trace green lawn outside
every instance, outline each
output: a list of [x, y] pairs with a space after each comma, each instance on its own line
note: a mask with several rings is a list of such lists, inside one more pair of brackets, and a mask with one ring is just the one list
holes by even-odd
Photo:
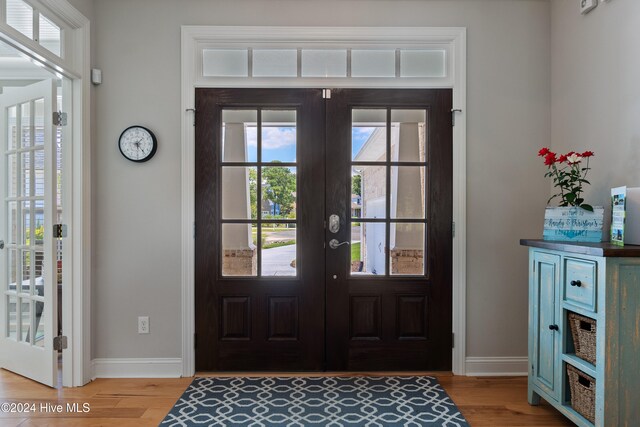
[[361, 259], [361, 244], [362, 243], [358, 242], [357, 243], [353, 243], [351, 246], [351, 261], [360, 261]]

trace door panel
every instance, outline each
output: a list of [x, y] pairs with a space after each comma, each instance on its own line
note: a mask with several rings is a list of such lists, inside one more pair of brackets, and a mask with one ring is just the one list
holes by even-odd
[[53, 338], [57, 335], [58, 325], [57, 306], [56, 245], [52, 232], [57, 212], [57, 177], [55, 129], [51, 121], [56, 102], [54, 81], [46, 80], [23, 88], [6, 88], [0, 99], [0, 127], [3, 131], [1, 148], [3, 169], [0, 175], [0, 240], [5, 241], [5, 249], [0, 248], [0, 290], [2, 297], [0, 304], [0, 366], [52, 387], [57, 381], [57, 353], [53, 349]]
[[196, 89], [197, 124], [196, 129], [196, 370], [322, 370], [324, 357], [324, 268], [323, 229], [324, 199], [317, 196], [324, 194], [324, 103], [319, 90]]
[[342, 90], [332, 91], [332, 99], [327, 103], [327, 216], [336, 213], [344, 226], [338, 233], [327, 232], [325, 239], [351, 243], [327, 251], [327, 369], [332, 370], [451, 370], [452, 165], [451, 90]]

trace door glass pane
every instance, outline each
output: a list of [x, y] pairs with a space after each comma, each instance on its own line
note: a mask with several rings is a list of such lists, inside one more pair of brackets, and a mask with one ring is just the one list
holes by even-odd
[[8, 253], [9, 253], [8, 260], [8, 290], [16, 290], [17, 281], [19, 280], [17, 272], [18, 272], [18, 257], [17, 250], [11, 248]]
[[18, 298], [20, 306], [20, 316], [21, 320], [20, 323], [20, 341], [28, 342], [29, 339], [28, 334], [30, 329], [31, 321], [30, 314], [31, 316], [31, 307], [30, 300], [26, 298]]
[[386, 110], [382, 109], [354, 109], [352, 113], [352, 161], [386, 161]]
[[40, 146], [44, 145], [44, 99], [41, 98], [34, 101], [35, 112], [34, 117], [34, 122], [35, 126], [34, 131], [35, 132], [34, 139], [34, 145]]
[[422, 166], [404, 166], [400, 167], [391, 167], [391, 218], [414, 219], [423, 219], [425, 216], [425, 176], [426, 169]]
[[255, 225], [249, 224], [222, 224], [222, 276], [257, 276], [257, 251]]
[[424, 275], [425, 223], [392, 223], [390, 231], [391, 248], [390, 251], [390, 271], [392, 275]]
[[392, 156], [392, 161], [405, 162], [424, 162], [426, 158], [425, 131], [426, 115], [426, 110], [401, 110], [395, 109], [391, 111], [391, 122], [392, 130], [391, 134]]
[[11, 244], [17, 244], [18, 240], [18, 214], [17, 210], [18, 206], [17, 202], [8, 202], [8, 218], [9, 242]]
[[257, 138], [256, 134], [257, 114], [257, 110], [229, 110], [226, 109], [222, 111], [222, 157], [224, 162], [253, 162], [257, 161]]
[[222, 167], [222, 215], [223, 219], [257, 219], [257, 167], [233, 167]]
[[31, 108], [30, 103], [25, 103], [21, 105], [21, 147], [27, 147], [31, 145], [32, 138], [31, 131], [31, 123], [30, 118]]
[[18, 176], [17, 165], [17, 158], [18, 154], [7, 154], [8, 169], [8, 173], [7, 177], [9, 182], [8, 183], [8, 197], [18, 197], [18, 185], [17, 180]]
[[[386, 218], [386, 166], [352, 166], [352, 215], [360, 213], [356, 218]], [[356, 205], [359, 201], [360, 206]]]
[[31, 159], [31, 152], [20, 153], [21, 165], [21, 173], [19, 179], [20, 180], [19, 185], [21, 190], [20, 192], [20, 196], [27, 197], [31, 195], [30, 183], [31, 183], [30, 177]]
[[11, 150], [18, 148], [17, 141], [18, 137], [17, 126], [17, 106], [13, 106], [8, 108], [8, 124], [7, 129], [8, 145], [8, 149]]
[[32, 252], [29, 250], [21, 250], [22, 272], [22, 277], [21, 286], [18, 292], [27, 293], [31, 294], [31, 283], [32, 271], [31, 266], [33, 257], [32, 256]]
[[21, 226], [22, 234], [23, 235], [19, 236], [20, 244], [25, 245], [30, 245], [30, 238], [31, 232], [30, 228], [31, 224], [31, 214], [30, 207], [31, 205], [29, 201], [24, 201], [20, 203], [22, 208], [21, 211], [21, 219], [22, 221]]
[[44, 184], [44, 150], [41, 149], [33, 151], [34, 163], [34, 175], [35, 181], [34, 196], [39, 197], [43, 197], [45, 185]]
[[7, 307], [7, 327], [6, 336], [14, 340], [17, 340], [17, 303], [17, 298], [14, 293], [6, 297]]
[[262, 276], [296, 276], [296, 257], [297, 251], [296, 224], [268, 223], [264, 223], [262, 227]]
[[36, 333], [34, 339], [34, 344], [39, 347], [44, 347], [45, 329], [45, 318], [43, 314], [44, 310], [44, 303], [39, 301], [34, 301], [35, 309], [35, 325]]
[[296, 219], [297, 173], [296, 167], [269, 166], [262, 168], [262, 193], [261, 210], [263, 220], [274, 219]]
[[385, 256], [386, 248], [385, 223], [374, 223], [362, 222], [360, 223], [352, 223], [351, 240], [351, 269], [352, 275], [385, 275]]
[[44, 252], [40, 251], [33, 252], [35, 258], [34, 261], [34, 277], [35, 287], [34, 294], [40, 296], [45, 296], [44, 277], [43, 278], [44, 270]]
[[282, 110], [280, 111], [262, 111], [262, 162], [296, 162], [296, 110]]
[[320, 49], [303, 49], [301, 55], [301, 73], [302, 77], [347, 77], [347, 49], [324, 50]]

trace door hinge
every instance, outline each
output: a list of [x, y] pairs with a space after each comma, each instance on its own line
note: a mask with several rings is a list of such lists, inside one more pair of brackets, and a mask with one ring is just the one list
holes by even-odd
[[63, 238], [67, 237], [67, 225], [61, 224], [54, 224], [53, 229], [53, 238]]
[[463, 111], [460, 109], [453, 109], [451, 110], [452, 118], [452, 126], [455, 126], [455, 121], [456, 113], [459, 112], [461, 113]]
[[66, 126], [67, 124], [67, 113], [60, 111], [56, 112], [53, 112], [53, 125], [56, 126]]
[[58, 336], [53, 338], [53, 349], [57, 351], [60, 351], [68, 348], [67, 336]]
[[322, 98], [325, 99], [330, 99], [331, 97], [331, 89], [323, 89], [322, 92]]
[[455, 238], [456, 230], [456, 224], [454, 220], [452, 223], [452, 237]]
[[452, 331], [451, 342], [451, 347], [454, 348], [455, 348], [455, 335]]

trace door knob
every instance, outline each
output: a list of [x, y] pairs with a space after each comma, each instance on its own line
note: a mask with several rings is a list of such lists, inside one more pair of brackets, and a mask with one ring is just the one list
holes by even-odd
[[554, 325], [549, 325], [549, 329], [551, 330], [558, 331], [559, 329], [558, 325], [552, 324]]
[[572, 280], [570, 283], [571, 286], [581, 287], [582, 285], [581, 281], [579, 280]]
[[351, 244], [347, 241], [341, 242], [337, 242], [339, 241], [335, 239], [331, 239], [329, 243], [329, 247], [334, 250], [343, 245], [349, 245]]

